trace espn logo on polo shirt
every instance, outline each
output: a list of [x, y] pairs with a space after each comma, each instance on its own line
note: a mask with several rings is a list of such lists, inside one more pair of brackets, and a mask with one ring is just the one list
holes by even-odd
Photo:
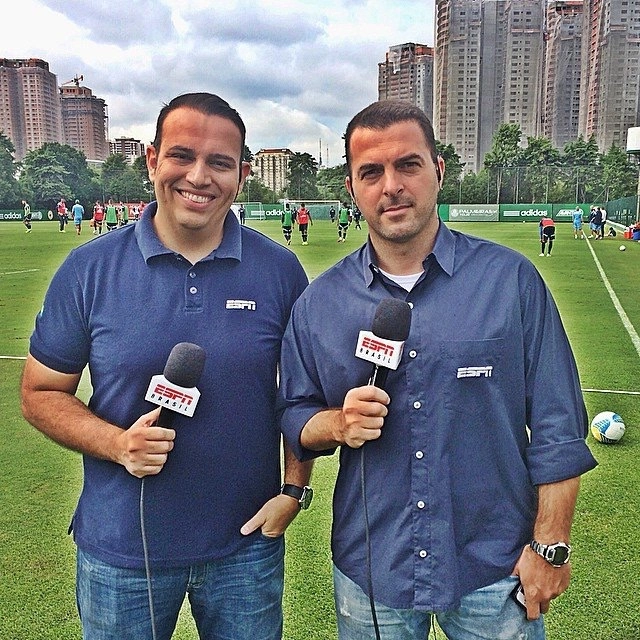
[[376, 365], [391, 369], [396, 370], [401, 360], [404, 342], [390, 340], [381, 338], [369, 331], [360, 331], [355, 354], [358, 358], [363, 359]]
[[201, 394], [196, 387], [190, 388], [185, 388], [169, 382], [165, 376], [161, 375], [156, 375], [152, 377], [144, 400], [189, 417], [193, 417], [195, 409], [199, 400]]
[[469, 367], [462, 367], [458, 368], [456, 377], [459, 379], [462, 378], [467, 378], [492, 377], [493, 366], [471, 366]]

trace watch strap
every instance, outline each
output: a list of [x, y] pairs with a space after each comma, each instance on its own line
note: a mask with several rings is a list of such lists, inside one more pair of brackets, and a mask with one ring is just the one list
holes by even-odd
[[282, 485], [280, 493], [291, 497], [297, 500], [301, 509], [306, 509], [309, 507], [313, 493], [311, 487], [307, 486], [302, 487], [295, 485], [286, 483]]

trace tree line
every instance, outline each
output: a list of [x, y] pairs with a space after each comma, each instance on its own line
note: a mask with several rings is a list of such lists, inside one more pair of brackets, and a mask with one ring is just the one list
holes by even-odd
[[18, 208], [23, 199], [28, 201], [34, 209], [55, 210], [55, 204], [63, 197], [68, 203], [78, 199], [86, 206], [98, 200], [104, 202], [110, 198], [114, 201], [136, 202], [141, 200], [148, 201], [152, 198], [152, 189], [149, 179], [144, 158], [137, 158], [132, 166], [121, 154], [110, 155], [98, 169], [89, 164], [84, 154], [70, 146], [58, 143], [45, 143], [42, 147], [28, 152], [22, 162], [14, 162], [15, 149], [11, 141], [4, 133], [0, 132], [0, 209]]
[[[605, 153], [600, 153], [593, 137], [587, 140], [581, 137], [558, 150], [545, 137], [527, 137], [526, 145], [522, 143], [523, 135], [519, 124], [502, 124], [495, 133], [490, 151], [486, 154], [482, 169], [476, 173], [464, 171], [464, 165], [452, 145], [437, 142], [437, 149], [446, 162], [445, 178], [439, 196], [439, 203], [584, 203], [603, 202], [637, 194], [638, 168], [623, 150], [614, 145]], [[61, 197], [69, 202], [77, 199], [87, 205], [96, 201], [150, 201], [154, 196], [144, 157], [136, 158], [131, 166], [121, 154], [111, 155], [98, 167], [88, 163], [83, 153], [61, 143], [46, 143], [39, 149], [30, 151], [21, 163], [14, 160], [15, 149], [9, 138], [0, 131], [0, 209], [18, 208], [24, 198], [34, 208], [53, 209]], [[290, 159], [287, 186], [283, 192], [275, 193], [253, 175], [247, 179], [237, 201], [274, 203], [281, 199], [351, 201], [344, 185], [346, 164], [322, 169], [310, 153], [294, 153]], [[244, 160], [251, 162], [253, 155], [245, 145]]]

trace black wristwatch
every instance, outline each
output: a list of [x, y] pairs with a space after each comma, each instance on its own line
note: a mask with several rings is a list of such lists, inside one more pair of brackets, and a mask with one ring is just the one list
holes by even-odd
[[294, 498], [297, 500], [300, 508], [305, 510], [309, 508], [313, 497], [313, 489], [309, 486], [300, 487], [292, 484], [283, 484], [280, 493]]
[[539, 543], [535, 540], [531, 540], [530, 545], [532, 550], [543, 558], [550, 564], [555, 567], [560, 567], [568, 563], [571, 556], [571, 546], [563, 542], [559, 542], [547, 545]]

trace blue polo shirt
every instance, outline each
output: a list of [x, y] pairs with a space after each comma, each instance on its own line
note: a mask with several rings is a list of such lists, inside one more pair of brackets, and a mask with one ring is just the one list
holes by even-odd
[[[186, 341], [198, 344], [206, 351], [206, 364], [198, 387], [202, 394], [193, 418], [175, 415], [176, 441], [162, 472], [145, 480], [145, 521], [151, 561], [155, 566], [180, 566], [224, 557], [250, 542], [239, 530], [280, 488], [280, 432], [275, 413], [276, 373], [282, 336], [294, 302], [308, 282], [296, 255], [256, 231], [240, 225], [233, 213], [225, 218], [223, 243], [195, 266], [162, 245], [152, 227], [157, 205], [151, 204], [140, 221], [74, 248], [53, 278], [30, 342], [30, 353], [45, 366], [64, 373], [80, 373], [88, 364], [93, 392], [88, 406], [103, 419], [125, 428], [154, 406], [143, 399], [152, 376], [163, 372], [168, 355], [176, 343]], [[117, 464], [83, 455], [84, 483], [71, 527], [78, 546], [111, 564], [127, 567], [144, 567], [138, 510], [140, 481]]]
[[368, 593], [363, 508], [360, 484], [361, 450], [365, 456], [368, 513], [371, 534], [373, 586], [376, 601], [394, 608], [442, 611], [457, 607], [460, 596], [509, 576], [524, 545], [530, 541], [536, 510], [536, 486], [580, 475], [596, 464], [586, 444], [587, 422], [576, 365], [554, 301], [537, 271], [525, 257], [503, 246], [452, 231], [441, 223], [433, 251], [424, 262], [425, 272], [409, 294], [380, 274], [368, 243], [313, 281], [295, 304], [282, 347], [283, 432], [302, 459], [316, 455], [299, 446], [301, 428], [317, 411], [342, 406], [347, 390], [367, 383], [372, 365], [354, 356], [360, 330], [370, 330], [378, 302], [389, 296], [406, 300], [412, 307], [411, 329], [398, 370], [389, 373], [386, 388], [391, 398], [381, 437], [356, 450], [342, 445], [333, 506], [332, 552], [336, 566]]

